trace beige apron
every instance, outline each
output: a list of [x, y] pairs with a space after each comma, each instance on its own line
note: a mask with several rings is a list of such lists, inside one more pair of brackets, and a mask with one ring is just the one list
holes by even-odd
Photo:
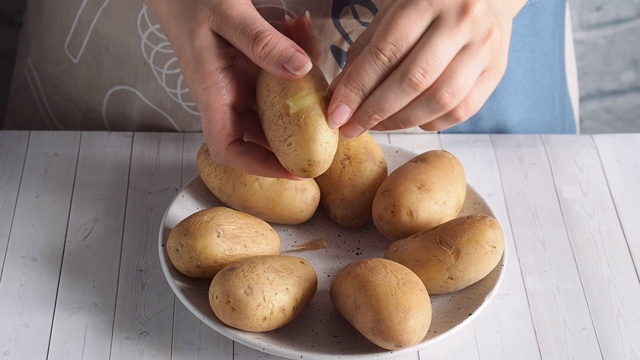
[[[12, 129], [72, 129], [146, 131], [197, 131], [201, 129], [198, 109], [191, 97], [171, 47], [158, 24], [141, 0], [30, 0], [25, 14], [25, 22], [21, 36], [4, 127]], [[381, 1], [307, 0], [286, 1], [270, 0], [253, 1], [260, 13], [276, 27], [280, 26], [285, 15], [295, 17], [309, 10], [321, 44], [322, 56], [319, 64], [328, 78], [332, 79], [339, 71], [338, 60], [371, 20]], [[339, 20], [332, 21], [332, 12], [339, 16]]]

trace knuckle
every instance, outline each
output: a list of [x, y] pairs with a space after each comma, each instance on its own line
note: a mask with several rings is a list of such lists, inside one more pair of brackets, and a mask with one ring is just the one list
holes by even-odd
[[367, 88], [363, 78], [356, 76], [350, 76], [349, 78], [345, 78], [340, 81], [340, 86], [343, 86], [344, 91], [352, 98], [358, 99], [358, 103], [364, 99], [365, 99], [368, 94]]
[[477, 95], [479, 94], [474, 94], [469, 96], [451, 111], [448, 116], [452, 123], [459, 124], [466, 121], [476, 114], [482, 107], [483, 101]]
[[430, 79], [425, 70], [420, 68], [414, 68], [405, 75], [401, 77], [400, 84], [401, 87], [411, 93], [421, 93], [425, 91], [431, 84]]
[[401, 47], [396, 43], [386, 40], [387, 41], [376, 42], [370, 44], [370, 50], [376, 65], [384, 69], [391, 69], [395, 67], [400, 61], [403, 55], [403, 51]]
[[504, 41], [502, 32], [495, 26], [487, 26], [483, 31], [479, 32], [478, 43], [485, 46], [493, 52], [499, 51], [500, 46], [502, 46]]
[[438, 112], [447, 112], [452, 109], [453, 109], [457, 102], [457, 98], [453, 91], [448, 88], [440, 88], [434, 91], [432, 100], [435, 108]]
[[359, 38], [352, 45], [351, 44], [347, 50], [347, 59], [348, 61], [352, 61], [354, 57], [356, 57], [362, 52], [365, 47], [361, 42]]
[[386, 121], [384, 130], [395, 130], [408, 129], [416, 126], [415, 122], [415, 118], [399, 117], [395, 117], [394, 116], [393, 121]]
[[459, 124], [469, 119], [469, 113], [465, 107], [463, 106], [459, 106], [450, 111], [448, 117], [453, 124]]
[[464, 2], [461, 11], [461, 18], [466, 19], [481, 19], [485, 18], [487, 13], [489, 10], [488, 5], [485, 0], [468, 0]]
[[273, 34], [271, 32], [263, 31], [259, 31], [252, 35], [253, 40], [251, 49], [253, 58], [259, 63], [264, 63], [268, 61], [271, 57], [274, 51], [274, 45], [275, 43]]
[[385, 118], [378, 109], [372, 107], [370, 106], [364, 105], [359, 109], [361, 113], [361, 120], [359, 121], [361, 125], [366, 128], [370, 128], [377, 125], [385, 120]]

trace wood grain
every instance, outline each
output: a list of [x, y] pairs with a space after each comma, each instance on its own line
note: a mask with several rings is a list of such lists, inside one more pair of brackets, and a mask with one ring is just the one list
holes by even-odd
[[77, 170], [60, 279], [48, 359], [108, 359], [111, 346], [111, 338], [116, 297], [128, 182], [132, 137], [131, 133], [84, 132], [81, 139]]
[[160, 226], [165, 210], [181, 187], [182, 147], [183, 134], [174, 133], [135, 133], [133, 143], [122, 248], [111, 355], [111, 359], [169, 359], [171, 355], [173, 321], [174, 295], [165, 278], [160, 265], [157, 246]]
[[[197, 318], [176, 298], [175, 300], [172, 353], [172, 360], [196, 360], [200, 359], [204, 360], [220, 358], [221, 359], [229, 359], [233, 358], [233, 341], [218, 333]], [[203, 142], [202, 135], [198, 133], [189, 133], [184, 135], [184, 140], [182, 160], [182, 188], [197, 175], [197, 170], [195, 161], [198, 150]]]
[[[0, 131], [0, 342], [0, 359], [233, 359], [241, 360], [278, 358], [236, 343], [207, 327], [176, 299], [161, 271], [157, 247], [160, 224], [166, 208], [182, 186], [196, 176], [195, 154], [202, 141], [202, 134], [154, 133], [129, 133], [41, 131], [24, 132]], [[405, 354], [398, 359], [638, 359], [640, 339], [640, 223], [637, 219], [640, 200], [640, 134], [608, 134], [588, 136], [532, 135], [460, 135], [373, 133], [379, 143], [392, 144], [417, 152], [444, 147], [462, 160], [469, 182], [490, 204], [507, 235], [507, 273], [498, 294], [473, 322], [424, 350]]]
[[593, 319], [599, 344], [607, 359], [631, 359], [640, 354], [640, 333], [635, 325], [640, 323], [640, 286], [628, 248], [599, 158], [594, 142], [591, 137], [557, 136], [545, 136], [544, 140], [551, 164], [565, 223], [582, 281], [591, 315]]
[[505, 276], [494, 298], [472, 323], [477, 350], [481, 359], [539, 359], [540, 355], [529, 308], [528, 302], [510, 222], [502, 187], [499, 168], [491, 139], [488, 135], [444, 134], [440, 136], [443, 149], [450, 151], [462, 162], [468, 183], [482, 196], [492, 209], [504, 232], [506, 245], [506, 264]]
[[0, 286], [0, 353], [3, 358], [20, 359], [45, 359], [47, 355], [66, 233], [79, 145], [80, 133], [74, 132], [32, 132], [25, 162], [25, 166], [16, 205]]
[[389, 136], [391, 144], [409, 150], [416, 152], [423, 152], [434, 149], [442, 149], [442, 145], [438, 134], [429, 134], [425, 133], [419, 134], [402, 134], [392, 133], [387, 136]]
[[593, 136], [602, 164], [621, 225], [629, 248], [634, 260], [636, 270], [636, 274], [640, 273], [640, 221], [638, 221], [638, 214], [640, 207], [640, 161], [640, 134], [604, 134]]
[[4, 131], [0, 133], [0, 173], [2, 177], [0, 179], [0, 273], [1, 275], [3, 266], [16, 204], [20, 183], [22, 176], [28, 143], [29, 133], [20, 131]]
[[563, 219], [551, 170], [542, 140], [537, 136], [491, 135], [499, 165], [511, 225], [526, 288], [533, 321], [542, 358], [555, 359], [598, 359], [602, 358], [585, 295]]

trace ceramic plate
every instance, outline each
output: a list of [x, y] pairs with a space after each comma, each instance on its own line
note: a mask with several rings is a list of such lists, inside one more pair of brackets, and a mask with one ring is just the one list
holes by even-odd
[[[318, 290], [308, 306], [294, 321], [279, 329], [264, 333], [245, 332], [226, 326], [216, 318], [208, 303], [208, 288], [211, 281], [191, 279], [180, 274], [170, 263], [164, 245], [172, 228], [180, 221], [196, 211], [215, 206], [225, 206], [210, 193], [198, 176], [181, 190], [169, 206], [164, 217], [159, 238], [159, 255], [164, 274], [176, 295], [194, 315], [216, 331], [233, 340], [258, 350], [285, 357], [315, 359], [338, 357], [348, 359], [395, 356], [401, 353], [414, 352], [434, 342], [466, 324], [483, 309], [495, 292], [503, 276], [504, 256], [497, 267], [486, 277], [478, 283], [452, 294], [431, 296], [433, 316], [428, 334], [419, 345], [397, 351], [388, 351], [374, 345], [356, 331], [335, 309], [329, 297], [329, 289], [332, 278], [342, 267], [356, 260], [373, 257], [381, 257], [391, 242], [378, 233], [372, 223], [355, 230], [343, 228], [333, 223], [320, 208], [308, 222], [295, 226], [273, 225], [280, 236], [282, 251], [294, 250], [302, 244], [319, 239], [326, 241], [326, 249], [289, 253], [306, 259], [312, 264], [318, 275]], [[488, 205], [469, 184], [466, 200], [460, 215], [484, 213], [495, 217]], [[412, 152], [391, 146], [382, 146], [390, 172], [416, 155]]]

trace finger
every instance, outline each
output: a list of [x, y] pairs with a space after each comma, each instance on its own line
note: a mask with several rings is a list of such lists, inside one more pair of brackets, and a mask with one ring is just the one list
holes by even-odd
[[[219, 109], [216, 113], [206, 112], [203, 116], [203, 133], [212, 157], [217, 161], [247, 173], [268, 177], [298, 179], [283, 167], [273, 153], [260, 143], [259, 136], [255, 131], [245, 133], [241, 126], [243, 120], [239, 118], [237, 114], [227, 109], [220, 111]], [[223, 119], [230, 119], [229, 122], [219, 120]], [[255, 141], [246, 141], [245, 138], [249, 140]]]
[[299, 178], [292, 174], [284, 168], [270, 149], [268, 142], [261, 128], [257, 114], [253, 111], [244, 111], [237, 114], [232, 107], [227, 105], [223, 97], [218, 97], [221, 101], [213, 101], [202, 112], [203, 132], [212, 157], [217, 161], [247, 173], [268, 177], [295, 179]]
[[402, 129], [417, 126], [433, 120], [454, 109], [466, 98], [478, 81], [479, 77], [487, 66], [488, 56], [479, 51], [475, 46], [468, 46], [462, 49], [432, 86], [402, 109], [374, 127], [377, 130], [385, 130]]
[[492, 68], [487, 70], [481, 74], [471, 92], [465, 98], [465, 99], [452, 110], [439, 117], [427, 123], [420, 126], [423, 130], [430, 131], [440, 131], [450, 128], [467, 120], [476, 114], [482, 107], [496, 88], [504, 75], [506, 68], [506, 62], [500, 62], [495, 64]]
[[231, 1], [226, 6], [216, 9], [217, 13], [212, 17], [211, 28], [248, 57], [259, 66], [276, 76], [283, 79], [293, 79], [305, 75], [311, 68], [313, 64], [303, 49], [293, 41], [278, 31], [265, 20], [257, 11], [250, 1]]
[[357, 136], [359, 129], [369, 129], [402, 109], [428, 89], [434, 84], [465, 46], [468, 39], [467, 35], [437, 18], [431, 25], [420, 41], [416, 44], [404, 61], [380, 84], [371, 93], [354, 113], [347, 127], [343, 129], [343, 134], [348, 137]]
[[260, 122], [258, 113], [253, 110], [245, 110], [236, 114], [238, 119], [244, 135], [243, 139], [257, 144], [271, 151], [272, 149], [266, 138], [266, 136]]
[[[410, 8], [405, 6], [387, 6], [387, 13], [378, 13], [379, 23], [374, 18], [374, 27], [371, 31], [371, 39], [359, 53], [357, 57], [346, 66], [339, 81], [334, 88], [333, 95], [328, 108], [329, 124], [336, 129], [346, 123], [353, 113], [370, 93], [384, 80], [403, 59], [410, 50], [418, 41], [431, 22], [429, 7], [428, 1], [410, 2], [418, 6]], [[397, 19], [404, 19], [400, 23]]]
[[350, 45], [347, 51], [345, 67], [342, 70], [334, 79], [331, 83], [328, 91], [332, 95], [336, 88], [345, 72], [344, 70], [348, 68], [351, 63], [357, 58], [362, 51], [364, 49], [365, 45], [369, 43], [373, 33], [377, 27], [374, 18], [374, 20], [364, 32], [360, 34], [360, 35], [353, 44]]
[[247, 111], [238, 113], [226, 102], [224, 96], [210, 96], [218, 99], [206, 104], [201, 112], [204, 136], [213, 158], [220, 162], [233, 167], [241, 171], [261, 176], [283, 178], [298, 179], [284, 168], [270, 149], [261, 127], [256, 113]]
[[239, 96], [242, 92], [240, 85], [239, 76], [235, 68], [237, 62], [224, 57], [211, 55], [227, 51], [228, 44], [222, 39], [210, 33], [209, 40], [193, 60], [196, 68], [200, 73], [193, 76], [192, 86], [201, 115], [202, 127], [205, 139], [212, 156], [217, 161], [249, 173], [269, 177], [298, 178], [286, 170], [279, 162], [273, 153], [259, 144], [264, 144], [260, 138], [258, 130], [251, 130], [255, 123], [255, 118], [251, 121], [251, 112], [237, 112], [236, 108], [243, 108], [245, 99]]
[[343, 69], [333, 80], [329, 87], [329, 93], [332, 95], [345, 72], [355, 60], [361, 54], [363, 49], [370, 43], [371, 39], [379, 27], [379, 25], [382, 21], [384, 14], [380, 12], [380, 15], [375, 17], [365, 30], [360, 34], [354, 43], [350, 45], [347, 51], [345, 65]]
[[314, 28], [312, 19], [310, 14], [307, 10], [304, 15], [298, 17], [291, 22], [291, 34], [288, 36], [297, 43], [311, 58], [317, 62], [320, 60], [322, 54], [317, 34]]

